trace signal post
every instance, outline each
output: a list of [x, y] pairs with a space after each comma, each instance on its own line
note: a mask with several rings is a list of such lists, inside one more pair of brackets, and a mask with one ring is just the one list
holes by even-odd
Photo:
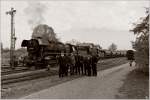
[[15, 32], [14, 23], [15, 25], [14, 20], [14, 16], [16, 12], [17, 11], [13, 9], [15, 8], [11, 8], [11, 10], [5, 13], [8, 14], [11, 16], [11, 39], [10, 52], [10, 66], [13, 70], [15, 68], [14, 63], [15, 63], [14, 58], [15, 42], [16, 42]]

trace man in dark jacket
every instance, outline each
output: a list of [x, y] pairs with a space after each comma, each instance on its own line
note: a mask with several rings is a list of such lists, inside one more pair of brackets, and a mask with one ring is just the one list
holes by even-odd
[[79, 55], [79, 68], [81, 69], [82, 75], [84, 74], [84, 70], [83, 65], [84, 61], [83, 60], [83, 56]]
[[76, 74], [80, 74], [80, 70], [79, 61], [79, 55], [76, 55], [75, 58], [75, 72]]
[[64, 55], [63, 58], [64, 69], [64, 73], [67, 77], [68, 75], [69, 63], [69, 56], [68, 55]]
[[97, 76], [97, 64], [98, 60], [97, 56], [93, 55], [91, 60], [92, 68], [93, 76]]
[[70, 56], [70, 63], [69, 61], [70, 65], [70, 75], [74, 75], [75, 71], [76, 67], [75, 69], [76, 65], [75, 67], [75, 57], [72, 53]]
[[91, 76], [91, 60], [89, 56], [85, 56], [84, 59], [84, 69], [85, 75]]
[[57, 61], [59, 65], [59, 77], [63, 77], [64, 75], [65, 70], [64, 72], [65, 67], [63, 57], [62, 55], [61, 55], [57, 57]]
[[88, 76], [91, 76], [91, 57], [89, 55], [87, 63], [88, 64], [87, 68], [88, 66]]
[[83, 62], [84, 74], [87, 75], [87, 57], [83, 57]]

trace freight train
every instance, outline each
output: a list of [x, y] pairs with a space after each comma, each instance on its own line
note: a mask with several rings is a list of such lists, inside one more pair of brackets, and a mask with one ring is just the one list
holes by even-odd
[[69, 56], [71, 54], [84, 56], [88, 56], [95, 55], [100, 59], [111, 58], [116, 57], [120, 57], [125, 56], [125, 53], [120, 51], [115, 51], [115, 52], [107, 50], [101, 50], [98, 46], [93, 44], [94, 43], [83, 43], [75, 45], [71, 45], [73, 44], [59, 42], [55, 35], [54, 30], [50, 27], [49, 26], [44, 24], [45, 25], [39, 25], [33, 29], [32, 39], [28, 40], [23, 40], [21, 46], [27, 48], [28, 55], [27, 56], [23, 58], [23, 65], [31, 67], [31, 66], [35, 66], [35, 68], [43, 68], [50, 65], [55, 65], [57, 60], [56, 61], [57, 56], [60, 56], [61, 54]]
[[87, 56], [95, 55], [100, 59], [112, 58], [117, 57], [121, 57], [125, 56], [125, 53], [120, 51], [116, 51], [102, 50], [98, 48], [93, 44], [84, 44], [76, 45], [68, 44], [70, 43], [65, 44], [61, 42], [51, 42], [46, 45], [41, 42], [40, 39], [32, 39], [28, 40], [23, 40], [22, 44], [20, 45], [23, 47], [27, 47], [28, 56], [24, 58], [24, 62], [26, 66], [36, 66], [36, 68], [41, 68], [41, 65], [43, 68], [49, 65], [55, 65], [56, 63], [56, 57], [62, 54], [67, 55], [71, 54], [72, 53], [76, 55]]

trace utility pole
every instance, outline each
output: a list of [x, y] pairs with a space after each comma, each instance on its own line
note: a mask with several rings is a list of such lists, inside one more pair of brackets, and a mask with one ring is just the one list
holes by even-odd
[[16, 12], [17, 11], [13, 9], [15, 8], [11, 8], [11, 10], [5, 13], [11, 15], [11, 39], [10, 52], [10, 66], [13, 70], [15, 68], [14, 63], [14, 57], [15, 43], [16, 39], [15, 35], [15, 31], [14, 28], [15, 30], [14, 26], [15, 22], [14, 24], [14, 16]]

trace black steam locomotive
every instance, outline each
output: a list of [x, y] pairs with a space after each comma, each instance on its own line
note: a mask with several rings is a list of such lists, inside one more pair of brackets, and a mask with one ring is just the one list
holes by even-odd
[[56, 63], [56, 57], [62, 54], [72, 53], [75, 52], [76, 49], [75, 46], [74, 46], [70, 44], [64, 44], [60, 42], [50, 42], [46, 44], [41, 41], [41, 39], [33, 39], [29, 40], [23, 40], [22, 44], [20, 45], [23, 47], [27, 47], [28, 56], [25, 57], [23, 63], [24, 61], [24, 64], [30, 67], [31, 66], [36, 66], [36, 68], [41, 68], [45, 67], [49, 65], [55, 65]]

